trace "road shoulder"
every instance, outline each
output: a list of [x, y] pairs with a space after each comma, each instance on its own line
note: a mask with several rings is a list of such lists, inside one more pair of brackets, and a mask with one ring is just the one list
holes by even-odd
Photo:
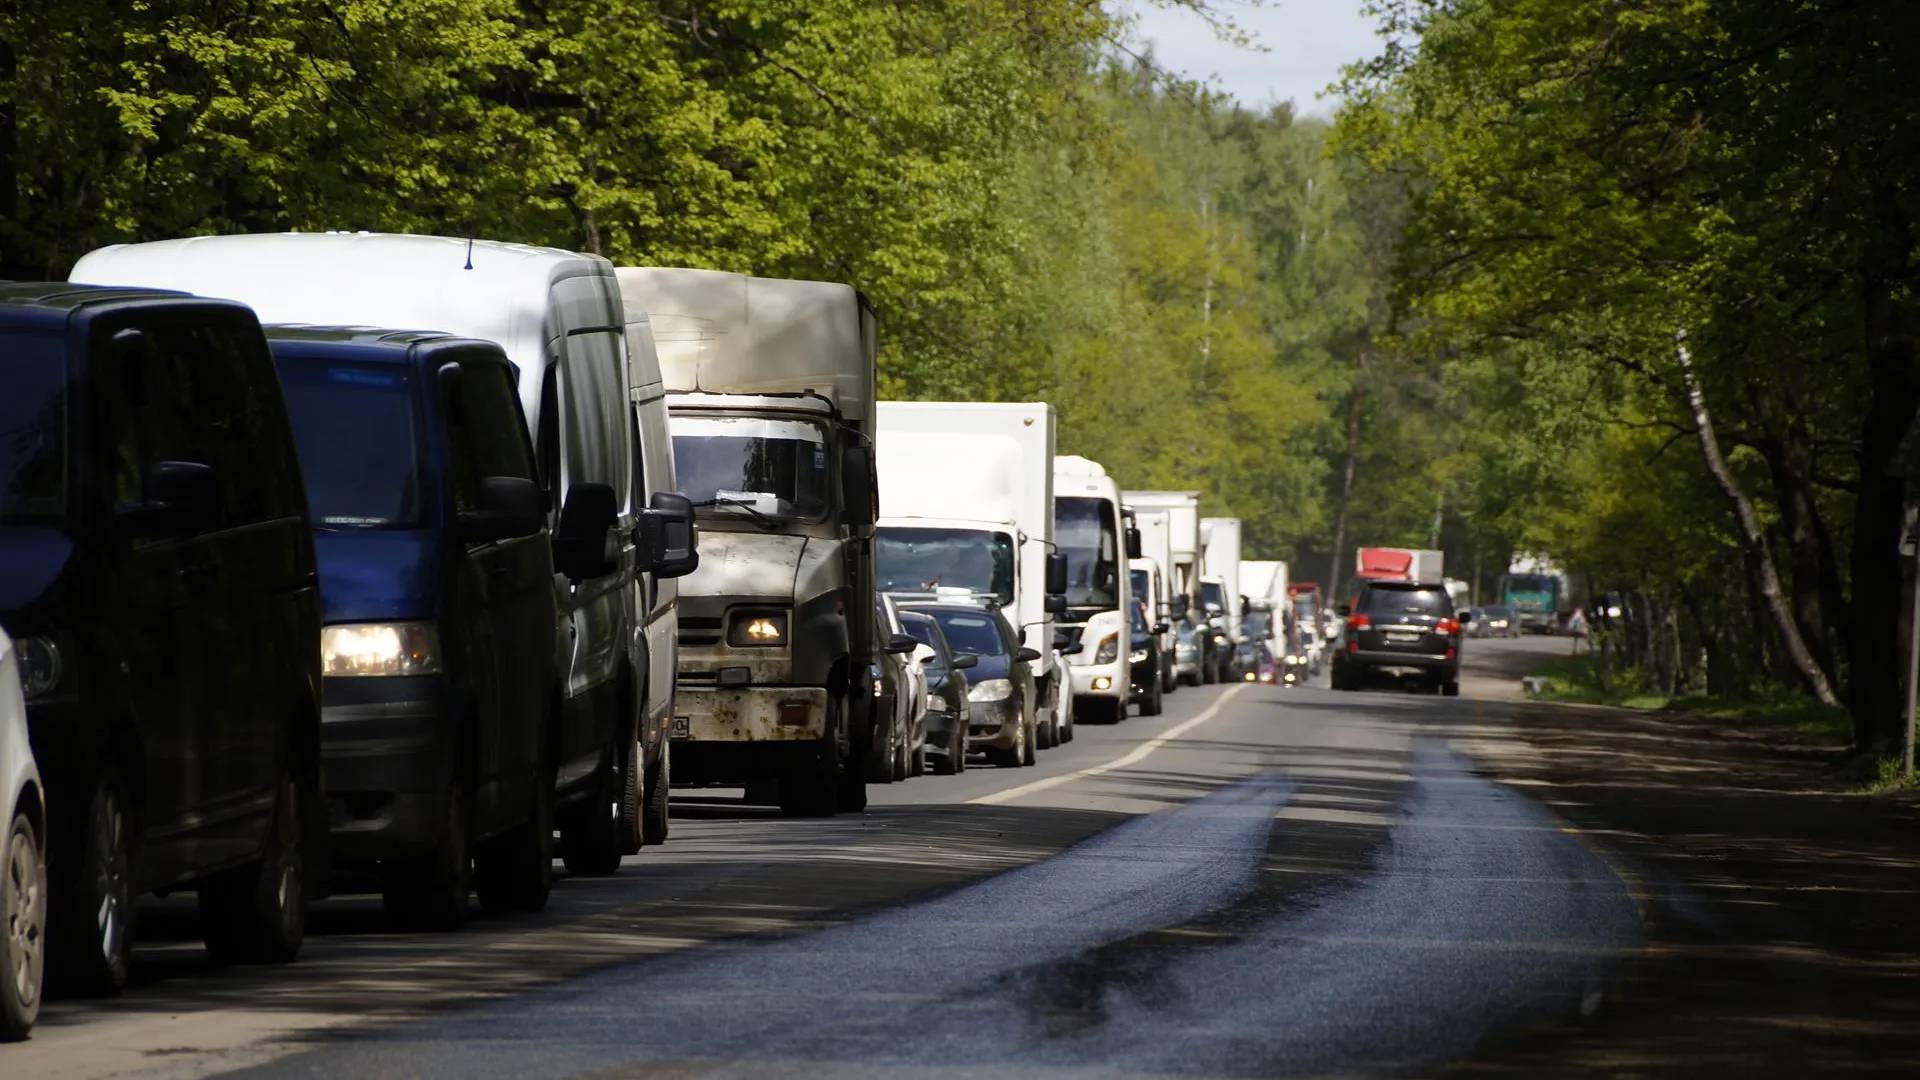
[[1545, 803], [1617, 862], [1641, 894], [1651, 936], [1649, 948], [1627, 967], [1598, 1014], [1503, 1039], [1455, 1067], [1454, 1074], [1689, 1076], [1734, 1068], [1749, 1076], [1920, 1075], [1920, 1009], [1911, 990], [1920, 969], [1920, 807], [1914, 800], [1851, 794], [1837, 778], [1837, 751], [1780, 729], [1695, 717], [1593, 707], [1484, 703], [1476, 705], [1473, 732], [1458, 742], [1492, 775]]

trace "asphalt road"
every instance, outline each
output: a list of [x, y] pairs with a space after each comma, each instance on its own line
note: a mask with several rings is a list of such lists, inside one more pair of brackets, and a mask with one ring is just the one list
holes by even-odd
[[1566, 642], [1470, 642], [1469, 698], [1256, 687], [1186, 689], [1167, 699], [1168, 715], [1091, 728], [1029, 769], [989, 769], [877, 788], [868, 814], [795, 822], [710, 792], [684, 793], [668, 845], [642, 853], [613, 878], [562, 880], [543, 916], [476, 919], [468, 931], [434, 938], [391, 932], [370, 897], [323, 903], [301, 962], [276, 971], [209, 968], [181, 899], [146, 905], [134, 989], [120, 1002], [52, 1004], [30, 1044], [0, 1049], [0, 1074], [11, 1076], [509, 1077], [1031, 1075], [1271, 1076], [1429, 1072], [1513, 1027], [1593, 1009], [1618, 962], [1642, 944], [1642, 918], [1626, 884], [1599, 851], [1521, 793], [1479, 777], [1469, 756], [1487, 740], [1526, 656]]

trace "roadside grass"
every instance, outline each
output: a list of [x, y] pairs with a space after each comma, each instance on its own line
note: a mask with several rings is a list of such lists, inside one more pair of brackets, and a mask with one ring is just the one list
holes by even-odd
[[[1777, 687], [1742, 699], [1702, 695], [1665, 696], [1647, 693], [1637, 670], [1617, 671], [1604, 681], [1592, 653], [1542, 659], [1535, 674], [1540, 678], [1540, 700], [1615, 706], [1650, 711], [1681, 712], [1720, 719], [1753, 721], [1783, 728], [1844, 747], [1851, 741], [1852, 720], [1845, 709], [1828, 706], [1797, 692]], [[1887, 763], [1882, 763], [1881, 773], [1887, 772]], [[1897, 766], [1891, 776], [1898, 778]]]

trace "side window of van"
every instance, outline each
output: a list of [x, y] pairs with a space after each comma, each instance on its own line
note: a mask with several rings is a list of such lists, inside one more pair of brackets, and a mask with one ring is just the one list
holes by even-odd
[[179, 327], [152, 325], [138, 328], [145, 334], [138, 347], [115, 357], [116, 375], [108, 382], [106, 430], [110, 433], [111, 477], [115, 507], [137, 506], [144, 498], [145, 469], [161, 461], [185, 461], [206, 464], [224, 473], [231, 467], [211, 453], [214, 404], [196, 400], [196, 380], [186, 343]]
[[507, 368], [496, 364], [473, 364], [466, 367], [466, 377], [460, 382], [456, 400], [448, 402], [448, 445], [451, 483], [456, 513], [477, 509], [478, 484], [482, 478], [498, 476], [538, 479], [517, 392]]
[[622, 358], [623, 338], [614, 328], [569, 334], [563, 341], [564, 359], [561, 380], [567, 415], [563, 437], [567, 463], [578, 473], [569, 479], [605, 482], [624, 495], [630, 489], [628, 424], [629, 392], [624, 383]]

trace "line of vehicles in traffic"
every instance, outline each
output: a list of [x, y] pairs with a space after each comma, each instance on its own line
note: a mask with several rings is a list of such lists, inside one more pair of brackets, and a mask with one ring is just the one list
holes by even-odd
[[878, 402], [875, 310], [849, 285], [672, 268], [616, 267], [596, 255], [430, 235], [291, 234], [199, 238], [111, 247], [84, 256], [66, 282], [0, 284], [0, 723], [0, 779], [6, 783], [0, 1037], [27, 1033], [44, 989], [109, 996], [126, 984], [138, 896], [192, 892], [208, 950], [219, 963], [287, 963], [300, 952], [308, 903], [334, 891], [377, 892], [398, 924], [426, 931], [457, 928], [475, 898], [486, 911], [537, 911], [547, 903], [556, 856], [572, 875], [604, 875], [669, 835], [672, 787], [725, 785], [794, 816], [864, 809], [867, 785], [982, 763], [1018, 769], [1086, 723], [1155, 713], [1182, 684], [1302, 680], [1328, 653], [1318, 587], [1289, 581], [1283, 564], [1241, 561], [1239, 522], [1201, 516], [1198, 492], [1123, 492], [1098, 462], [1057, 453], [1054, 409], [1045, 403]]

